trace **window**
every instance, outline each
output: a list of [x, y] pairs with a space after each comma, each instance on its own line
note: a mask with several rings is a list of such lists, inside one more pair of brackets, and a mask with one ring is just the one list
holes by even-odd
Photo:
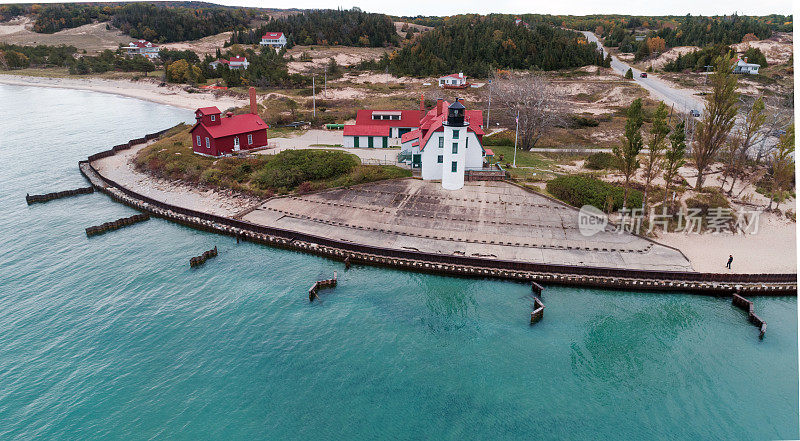
[[198, 147], [202, 146], [202, 143], [200, 135], [197, 135], [196, 138], [196, 144]]
[[465, 148], [468, 148], [468, 144], [469, 138], [470, 137], [465, 138]]
[[209, 149], [210, 149], [210, 141], [208, 137], [206, 137], [205, 140], [206, 148]]
[[215, 115], [210, 115], [210, 117], [211, 121], [215, 121]]
[[439, 137], [439, 148], [443, 148], [444, 144], [444, 139], [443, 137]]
[[458, 152], [458, 143], [456, 142], [455, 141], [452, 145], [452, 152], [453, 154], [457, 154]]
[[453, 139], [459, 139], [459, 135], [460, 131], [456, 129], [453, 129]]
[[457, 172], [458, 164], [456, 161], [453, 161], [451, 165], [451, 170], [453, 173]]
[[437, 159], [437, 163], [443, 163], [443, 155], [438, 155]]
[[253, 138], [252, 134], [248, 134], [247, 137], [248, 145], [252, 145], [253, 143]]

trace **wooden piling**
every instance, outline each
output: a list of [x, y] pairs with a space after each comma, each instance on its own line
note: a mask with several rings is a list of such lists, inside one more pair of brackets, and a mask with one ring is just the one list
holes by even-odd
[[42, 203], [61, 198], [84, 194], [90, 194], [94, 192], [94, 187], [90, 186], [91, 187], [85, 187], [40, 195], [34, 195], [26, 194], [26, 201], [28, 205], [35, 203]]
[[531, 313], [531, 319], [530, 324], [532, 325], [542, 320], [543, 318], [543, 314], [544, 306], [542, 302], [538, 297], [534, 297], [534, 309]]
[[148, 220], [150, 218], [149, 214], [137, 214], [129, 217], [121, 218], [112, 222], [107, 222], [97, 226], [92, 226], [85, 229], [87, 237], [98, 235], [140, 222]]
[[351, 264], [350, 263], [350, 258], [349, 256], [344, 259], [345, 269], [347, 270], [349, 269]]
[[309, 302], [313, 302], [314, 298], [319, 298], [317, 294], [320, 289], [328, 288], [332, 288], [337, 286], [337, 274], [338, 273], [334, 272], [334, 278], [330, 279], [318, 281], [313, 284], [309, 290]]
[[544, 288], [543, 287], [543, 286], [538, 283], [534, 281], [535, 282], [530, 282], [532, 283], [531, 288], [532, 286], [532, 291], [537, 295], [541, 295], [542, 292]]
[[767, 323], [754, 313], [754, 307], [751, 301], [748, 300], [737, 293], [734, 293], [732, 297], [732, 304], [743, 311], [747, 312], [748, 316], [748, 321], [759, 328], [759, 338], [763, 340], [766, 330]]
[[196, 267], [201, 265], [205, 263], [205, 261], [218, 255], [218, 251], [216, 245], [213, 249], [203, 252], [202, 255], [190, 258], [190, 267]]

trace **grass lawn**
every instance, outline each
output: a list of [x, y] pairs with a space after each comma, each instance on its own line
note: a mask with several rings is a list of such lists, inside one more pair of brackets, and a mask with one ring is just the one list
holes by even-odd
[[394, 166], [383, 166], [363, 165], [357, 156], [341, 151], [331, 151], [316, 149], [287, 150], [274, 155], [255, 155], [244, 157], [211, 158], [194, 154], [191, 147], [190, 126], [182, 124], [167, 132], [163, 138], [140, 151], [135, 158], [136, 169], [162, 178], [195, 183], [221, 189], [230, 189], [262, 197], [295, 192], [301, 193], [328, 188], [353, 185], [375, 181], [412, 176], [409, 170]]

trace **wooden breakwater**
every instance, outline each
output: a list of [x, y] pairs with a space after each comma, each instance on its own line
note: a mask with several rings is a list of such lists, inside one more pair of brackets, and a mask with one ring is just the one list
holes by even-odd
[[55, 192], [39, 195], [34, 195], [26, 194], [26, 201], [28, 205], [35, 203], [42, 203], [61, 198], [85, 194], [90, 194], [94, 192], [94, 186], [84, 187], [75, 189]]
[[205, 251], [199, 256], [194, 257], [190, 258], [189, 263], [190, 261], [190, 267], [196, 267], [201, 265], [205, 263], [208, 259], [218, 256], [218, 251], [216, 245], [213, 249]]
[[534, 281], [531, 284], [532, 291], [535, 295], [540, 296], [542, 293], [544, 289], [542, 285]]
[[86, 228], [86, 235], [90, 237], [118, 229], [144, 221], [149, 220], [150, 216], [149, 214], [137, 214], [129, 217], [121, 218], [112, 222], [107, 222], [97, 226], [93, 226]]
[[754, 313], [754, 307], [752, 302], [736, 293], [734, 293], [732, 297], [732, 304], [737, 307], [745, 311], [748, 315], [748, 320], [759, 329], [759, 338], [763, 339], [766, 331], [767, 323]]
[[531, 317], [530, 324], [532, 325], [542, 320], [543, 316], [544, 306], [542, 301], [538, 297], [534, 297], [534, 308], [531, 313]]
[[716, 274], [689, 272], [618, 269], [512, 261], [453, 255], [444, 255], [408, 250], [392, 249], [341, 241], [300, 232], [256, 224], [238, 219], [214, 215], [168, 204], [134, 192], [101, 175], [88, 160], [79, 164], [82, 173], [98, 189], [119, 202], [193, 228], [229, 235], [253, 242], [314, 254], [336, 260], [373, 266], [384, 266], [412, 271], [465, 277], [496, 278], [553, 285], [582, 286], [605, 289], [694, 293], [712, 295], [730, 295], [736, 291], [752, 295], [797, 295], [797, 274]]
[[312, 302], [315, 298], [319, 298], [317, 294], [319, 290], [327, 288], [332, 288], [337, 286], [337, 275], [335, 271], [332, 279], [321, 280], [314, 283], [309, 290], [309, 301]]

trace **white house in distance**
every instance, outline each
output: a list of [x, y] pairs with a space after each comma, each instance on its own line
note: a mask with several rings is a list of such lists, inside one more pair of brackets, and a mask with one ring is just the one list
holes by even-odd
[[462, 71], [457, 74], [452, 74], [445, 76], [440, 77], [438, 80], [440, 87], [445, 88], [467, 88], [467, 83], [466, 78]]
[[247, 69], [250, 63], [247, 61], [246, 57], [233, 57], [228, 60], [224, 59], [219, 59], [209, 63], [212, 68], [217, 69], [221, 65], [226, 65], [232, 70]]
[[734, 65], [733, 68], [733, 72], [737, 74], [752, 74], [757, 75], [760, 67], [760, 64], [750, 63], [747, 62], [747, 57], [740, 57]]
[[426, 113], [421, 120], [419, 129], [409, 132], [402, 136], [402, 152], [411, 154], [412, 168], [421, 168], [421, 177], [425, 180], [441, 180], [443, 188], [456, 191], [464, 186], [465, 172], [471, 169], [483, 170], [484, 159], [487, 153], [482, 146], [482, 111], [478, 110], [467, 111], [458, 99], [452, 105], [442, 100], [437, 100], [437, 106]]
[[274, 49], [279, 50], [287, 45], [287, 41], [285, 35], [281, 32], [267, 32], [262, 38], [260, 42], [261, 45], [273, 47]]
[[129, 46], [125, 47], [127, 55], [141, 55], [146, 57], [150, 59], [158, 58], [160, 48], [152, 43], [145, 40], [138, 40], [138, 41], [129, 43]]

